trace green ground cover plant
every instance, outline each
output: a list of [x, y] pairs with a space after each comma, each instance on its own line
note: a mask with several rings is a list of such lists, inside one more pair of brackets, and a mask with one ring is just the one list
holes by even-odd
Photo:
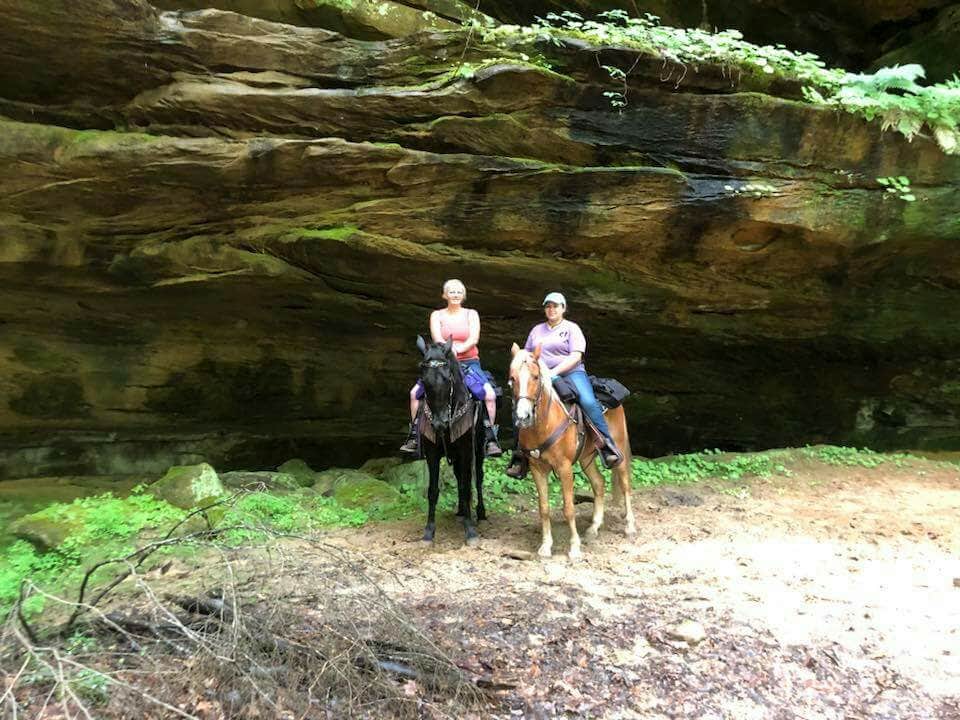
[[[62, 594], [78, 585], [86, 568], [105, 558], [123, 557], [148, 540], [155, 539], [184, 519], [186, 513], [136, 488], [124, 499], [109, 493], [51, 505], [41, 512], [52, 520], [73, 519], [77, 529], [55, 548], [43, 552], [25, 540], [16, 540], [0, 550], [0, 612], [11, 608], [18, 598], [24, 577], [50, 592]], [[367, 508], [345, 507], [332, 498], [307, 491], [283, 494], [267, 492], [241, 493], [205, 514], [216, 528], [232, 528], [221, 537], [229, 546], [258, 541], [273, 533], [305, 534], [337, 527], [358, 527], [367, 523], [416, 517], [427, 511], [424, 487], [412, 484], [399, 486], [400, 500], [390, 505]], [[733, 455], [716, 449], [655, 459], [633, 459], [631, 466], [632, 485], [637, 488], [719, 481], [718, 490], [742, 498], [750, 493], [739, 481], [749, 478], [792, 477], [791, 463], [799, 459], [835, 466], [874, 468], [887, 463], [901, 468], [918, 459], [906, 453], [878, 453], [868, 449], [826, 446]], [[484, 500], [490, 514], [511, 514], [536, 495], [531, 479], [517, 480], [506, 475], [507, 456], [485, 462]], [[457, 503], [456, 484], [447, 482], [442, 488], [438, 506], [441, 512], [453, 513]], [[577, 468], [573, 477], [577, 493], [588, 494], [592, 491], [587, 476]], [[33, 594], [24, 609], [29, 616], [43, 609], [44, 597]], [[561, 504], [559, 482], [550, 482], [551, 505], [557, 508]], [[160, 553], [189, 552], [189, 548], [170, 548]], [[602, 470], [610, 489], [610, 472]]]

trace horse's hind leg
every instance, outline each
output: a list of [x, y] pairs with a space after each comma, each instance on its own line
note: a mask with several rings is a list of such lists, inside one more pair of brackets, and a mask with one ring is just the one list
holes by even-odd
[[475, 546], [480, 540], [474, 523], [471, 505], [472, 481], [472, 471], [474, 467], [470, 455], [470, 446], [460, 453], [456, 464], [459, 470], [457, 474], [459, 506], [465, 509], [462, 519], [464, 527], [466, 545]]
[[[461, 491], [458, 483], [458, 504], [456, 514], [457, 517], [466, 517], [469, 513], [469, 505], [464, 505], [463, 494]], [[460, 461], [455, 457], [452, 462], [452, 470], [459, 483], [459, 479], [466, 471], [461, 466]]]
[[605, 481], [596, 464], [596, 456], [594, 453], [589, 459], [581, 461], [581, 467], [590, 480], [594, 496], [594, 507], [593, 516], [591, 524], [585, 533], [589, 537], [596, 537], [602, 524], [604, 519], [605, 497]]
[[482, 464], [477, 468], [476, 483], [477, 500], [476, 511], [476, 518], [478, 522], [483, 521], [487, 519], [482, 491], [483, 487], [483, 469]]
[[619, 486], [623, 496], [624, 502], [625, 524], [625, 535], [632, 538], [636, 533], [636, 527], [632, 504], [630, 477], [630, 469], [627, 463], [625, 462], [613, 470], [613, 478], [615, 483]]

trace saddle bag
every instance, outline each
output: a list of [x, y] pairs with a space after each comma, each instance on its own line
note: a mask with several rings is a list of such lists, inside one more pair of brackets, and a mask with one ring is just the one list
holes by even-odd
[[559, 398], [565, 403], [574, 403], [578, 402], [579, 398], [575, 385], [567, 378], [562, 376], [553, 381], [553, 387]]
[[590, 374], [589, 379], [597, 399], [604, 407], [611, 408], [619, 407], [630, 394], [630, 391], [621, 383], [615, 379], [611, 378], [599, 378]]

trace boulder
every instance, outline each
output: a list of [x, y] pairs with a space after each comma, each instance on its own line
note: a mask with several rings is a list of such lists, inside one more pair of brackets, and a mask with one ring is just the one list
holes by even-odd
[[226, 490], [213, 467], [206, 463], [195, 465], [171, 467], [165, 476], [148, 487], [147, 492], [177, 507], [188, 509], [200, 506], [211, 500], [216, 499], [226, 494]]
[[71, 505], [64, 510], [62, 506], [58, 506], [55, 513], [49, 508], [22, 517], [14, 521], [10, 526], [9, 530], [12, 535], [30, 542], [45, 552], [58, 546], [70, 536], [81, 532], [84, 526], [84, 521], [87, 510]]
[[220, 479], [226, 488], [233, 489], [241, 489], [263, 485], [267, 490], [275, 492], [295, 491], [303, 487], [294, 475], [282, 472], [260, 471], [234, 471], [220, 474]]
[[297, 458], [286, 461], [277, 468], [278, 472], [293, 477], [298, 486], [303, 487], [308, 487], [313, 486], [316, 480], [317, 473], [302, 459]]
[[359, 470], [367, 473], [381, 479], [386, 472], [404, 463], [403, 458], [387, 456], [389, 457], [373, 458], [369, 459], [360, 466]]
[[401, 499], [401, 495], [395, 488], [383, 481], [368, 476], [364, 478], [350, 478], [341, 483], [333, 492], [333, 496], [341, 505], [351, 508], [361, 508], [367, 510], [387, 507], [396, 503]]
[[[381, 476], [385, 482], [396, 488], [403, 486], [411, 486], [421, 489], [425, 494], [429, 481], [429, 475], [426, 460], [417, 460], [390, 468]], [[440, 479], [441, 487], [448, 483], [455, 485], [456, 479], [451, 465], [441, 460], [440, 469]]]
[[329, 495], [342, 485], [349, 483], [363, 483], [369, 480], [377, 480], [372, 474], [355, 469], [345, 468], [330, 468], [315, 474], [315, 481], [312, 487], [315, 491], [325, 495]]

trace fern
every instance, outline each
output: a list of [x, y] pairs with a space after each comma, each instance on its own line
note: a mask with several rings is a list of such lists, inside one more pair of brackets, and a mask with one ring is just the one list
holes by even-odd
[[[485, 40], [515, 39], [516, 35], [561, 46], [570, 38], [583, 39], [600, 46], [622, 46], [680, 65], [683, 69], [678, 86], [690, 66], [695, 72], [700, 63], [721, 65], [735, 78], [741, 73], [787, 78], [805, 83], [802, 92], [806, 102], [830, 106], [880, 123], [883, 130], [891, 129], [911, 140], [926, 129], [946, 154], [960, 154], [960, 79], [955, 75], [944, 83], [926, 86], [918, 84], [926, 75], [922, 65], [912, 64], [883, 68], [872, 74], [855, 74], [829, 68], [813, 53], [794, 53], [783, 46], [759, 46], [744, 41], [741, 33], [733, 29], [714, 33], [698, 30], [661, 26], [659, 18], [648, 13], [641, 17], [630, 17], [624, 10], [610, 10], [589, 21], [574, 12], [551, 13], [528, 27], [504, 26], [480, 29]], [[603, 93], [620, 113], [626, 105], [626, 87]], [[629, 72], [610, 66], [603, 66], [612, 81], [625, 86]]]
[[925, 77], [925, 70], [920, 64], [909, 64], [902, 66], [885, 67], [872, 74], [847, 74], [844, 79], [844, 85], [848, 88], [859, 88], [868, 92], [884, 92], [895, 89], [903, 90], [912, 93], [919, 93], [923, 88], [917, 84], [917, 80]]

